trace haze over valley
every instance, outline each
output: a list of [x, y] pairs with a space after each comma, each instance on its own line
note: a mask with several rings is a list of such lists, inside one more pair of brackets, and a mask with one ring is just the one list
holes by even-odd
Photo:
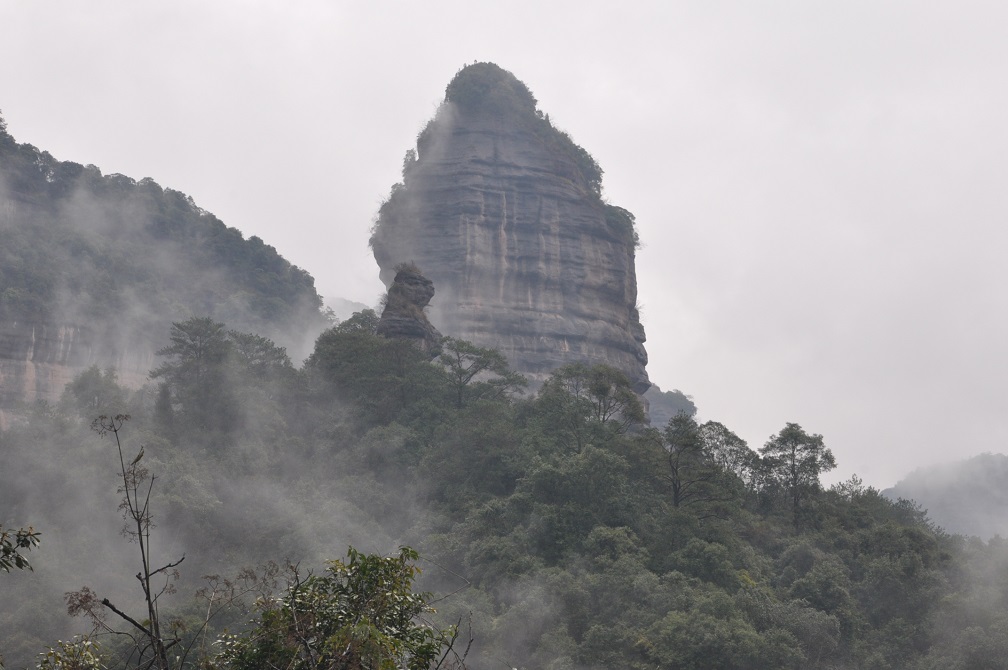
[[389, 10], [352, 3], [305, 2], [296, 11], [281, 3], [184, 3], [158, 8], [101, 0], [97, 4], [5, 2], [0, 53], [1, 108], [15, 136], [58, 157], [177, 189], [246, 236], [258, 236], [316, 279], [318, 292], [374, 306], [383, 290], [367, 241], [378, 207], [398, 180], [403, 154], [439, 104], [446, 83], [463, 64], [491, 60], [520, 75], [558, 126], [590, 150], [605, 171], [605, 197], [636, 215], [642, 247], [636, 256], [642, 321], [648, 335], [649, 377], [665, 390], [680, 389], [694, 397], [702, 417], [724, 421], [752, 444], [761, 444], [787, 420], [815, 428], [842, 457], [832, 479], [857, 474], [876, 487], [889, 487], [913, 467], [986, 452], [1002, 453], [1008, 435], [999, 398], [1005, 397], [1003, 228], [1006, 132], [997, 111], [1005, 106], [1003, 7], [978, 2], [921, 6], [867, 3], [795, 8], [791, 3], [633, 3], [618, 10], [603, 3], [518, 3], [509, 11], [438, 2]]
[[852, 5], [830, 8], [683, 2], [492, 7], [444, 2], [380, 9], [352, 3], [187, 3], [158, 7], [102, 0], [92, 6], [5, 4], [0, 34], [0, 639], [0, 667], [11, 668], [518, 668], [792, 668], [796, 670], [1000, 668], [1008, 654], [1008, 566], [1004, 388], [1003, 155], [1008, 137], [996, 113], [1005, 101], [1001, 8]]

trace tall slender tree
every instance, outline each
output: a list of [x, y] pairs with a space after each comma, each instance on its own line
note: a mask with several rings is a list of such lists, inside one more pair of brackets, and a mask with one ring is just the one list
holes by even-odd
[[765, 465], [771, 477], [787, 492], [792, 508], [796, 526], [799, 521], [799, 512], [802, 501], [821, 489], [819, 478], [822, 473], [830, 471], [836, 467], [836, 461], [831, 451], [825, 447], [822, 435], [814, 434], [810, 435], [796, 423], [789, 423], [779, 433], [773, 436], [760, 451]]

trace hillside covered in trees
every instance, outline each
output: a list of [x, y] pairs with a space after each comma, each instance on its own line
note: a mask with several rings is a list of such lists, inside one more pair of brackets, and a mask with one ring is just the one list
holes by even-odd
[[[473, 636], [466, 665], [475, 668], [997, 668], [1008, 657], [1007, 546], [944, 533], [912, 501], [891, 501], [855, 479], [823, 491], [818, 477], [835, 463], [825, 438], [789, 422], [763, 444], [751, 449], [726, 426], [680, 414], [664, 426], [647, 427], [624, 375], [604, 366], [572, 365], [559, 369], [534, 396], [517, 394], [522, 385], [493, 352], [449, 337], [435, 360], [404, 342], [376, 336], [377, 314], [363, 312], [323, 333], [301, 370], [271, 341], [202, 317], [173, 324], [154, 374], [163, 392], [145, 395], [119, 387], [114, 374], [92, 369], [76, 378], [57, 405], [39, 404], [19, 424], [0, 434], [7, 476], [0, 497], [7, 523], [36, 526], [43, 542], [29, 553], [35, 572], [1, 575], [0, 633], [9, 668], [29, 665], [46, 646], [90, 626], [65, 614], [64, 594], [88, 589], [122, 608], [137, 604], [135, 549], [118, 535], [115, 443], [90, 431], [95, 413], [132, 415], [120, 428], [127, 460], [139, 450], [153, 482], [151, 549], [159, 566], [184, 556], [175, 592], [159, 601], [163, 618], [180, 622], [165, 639], [196, 640], [207, 602], [194, 598], [202, 575], [250, 575], [242, 568], [286, 561], [321, 577], [325, 561], [346, 555], [347, 546], [393, 558], [401, 545], [418, 550], [419, 583], [437, 612], [421, 614], [431, 635], [456, 625]], [[228, 630], [252, 637], [285, 616], [281, 597], [273, 614], [230, 610], [209, 627], [210, 640]], [[201, 647], [218, 667], [247, 667], [265, 648], [241, 647], [253, 656], [218, 656], [222, 647]], [[96, 636], [108, 664], [119, 668], [129, 647], [118, 636]], [[108, 611], [102, 625], [130, 627]]]
[[[58, 160], [49, 153], [14, 139], [0, 116], [0, 353], [0, 357], [84, 367], [91, 364], [131, 367], [150, 360], [169, 324], [196, 314], [213, 316], [243, 329], [258, 332], [301, 354], [325, 325], [313, 278], [281, 257], [275, 249], [256, 237], [247, 238], [195, 204], [190, 197], [147, 178], [138, 181], [120, 174], [103, 175], [97, 166]], [[44, 352], [38, 341], [44, 332], [69, 327], [65, 340]]]

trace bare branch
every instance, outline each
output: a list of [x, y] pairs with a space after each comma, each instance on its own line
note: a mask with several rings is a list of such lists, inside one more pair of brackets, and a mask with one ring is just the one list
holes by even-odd
[[151, 636], [151, 632], [134, 619], [119, 609], [110, 602], [108, 598], [104, 598], [100, 603], [121, 617], [149, 637]]
[[148, 577], [152, 577], [157, 574], [176, 567], [182, 563], [185, 559], [184, 553], [183, 556], [174, 563], [170, 563], [150, 573]]

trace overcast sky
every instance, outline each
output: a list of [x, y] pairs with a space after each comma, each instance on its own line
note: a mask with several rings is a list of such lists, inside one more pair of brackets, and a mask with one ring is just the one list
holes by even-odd
[[643, 246], [636, 261], [652, 381], [693, 395], [702, 419], [720, 420], [757, 448], [790, 420], [824, 436], [840, 464], [830, 481], [856, 474], [875, 486], [886, 487], [917, 466], [1007, 449], [1008, 237], [1008, 4], [1001, 2], [712, 2], [373, 2], [174, 0], [170, 2], [0, 0], [0, 107], [13, 136], [57, 156], [180, 190], [247, 236], [258, 235], [316, 278], [319, 293], [374, 304], [383, 289], [366, 240], [377, 208], [399, 177], [402, 159], [458, 69], [476, 60], [496, 62], [529, 85], [545, 113], [599, 160], [607, 199], [635, 213]]

